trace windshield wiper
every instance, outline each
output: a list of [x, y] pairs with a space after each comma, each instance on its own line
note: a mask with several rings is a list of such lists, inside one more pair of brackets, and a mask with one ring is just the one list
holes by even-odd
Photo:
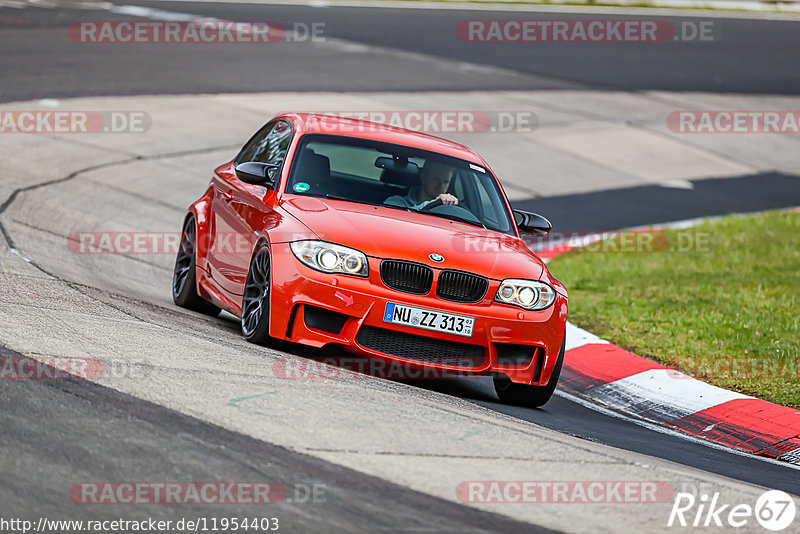
[[480, 227], [487, 229], [487, 228], [484, 224], [477, 220], [473, 220], [468, 218], [459, 216], [460, 215], [442, 213], [430, 211], [418, 210], [409, 208], [409, 211], [431, 215], [437, 217], [456, 221]]

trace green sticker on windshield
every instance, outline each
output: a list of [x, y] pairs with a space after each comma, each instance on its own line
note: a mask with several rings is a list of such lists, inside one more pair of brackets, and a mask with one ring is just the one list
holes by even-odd
[[311, 186], [307, 183], [303, 182], [297, 182], [293, 187], [294, 191], [299, 192], [305, 192], [309, 190]]

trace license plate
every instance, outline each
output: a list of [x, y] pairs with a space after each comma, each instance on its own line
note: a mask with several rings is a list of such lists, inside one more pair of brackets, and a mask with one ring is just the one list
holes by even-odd
[[399, 324], [467, 337], [471, 336], [474, 323], [473, 317], [459, 315], [398, 304], [388, 302], [385, 307], [384, 322]]

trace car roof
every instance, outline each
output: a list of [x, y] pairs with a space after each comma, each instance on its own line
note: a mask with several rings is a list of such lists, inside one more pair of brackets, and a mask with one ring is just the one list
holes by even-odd
[[468, 147], [428, 134], [384, 124], [328, 114], [314, 113], [282, 113], [275, 117], [289, 120], [298, 134], [302, 135], [307, 133], [320, 134], [338, 135], [379, 141], [431, 151], [476, 163], [488, 167], [482, 157]]

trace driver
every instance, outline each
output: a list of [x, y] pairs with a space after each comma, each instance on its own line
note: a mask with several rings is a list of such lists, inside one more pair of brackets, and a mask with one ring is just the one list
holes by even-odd
[[444, 205], [458, 205], [458, 200], [454, 195], [446, 193], [452, 179], [454, 169], [450, 166], [427, 159], [420, 172], [420, 186], [411, 187], [406, 196], [395, 195], [386, 199], [383, 203], [419, 210], [435, 200], [441, 200]]

